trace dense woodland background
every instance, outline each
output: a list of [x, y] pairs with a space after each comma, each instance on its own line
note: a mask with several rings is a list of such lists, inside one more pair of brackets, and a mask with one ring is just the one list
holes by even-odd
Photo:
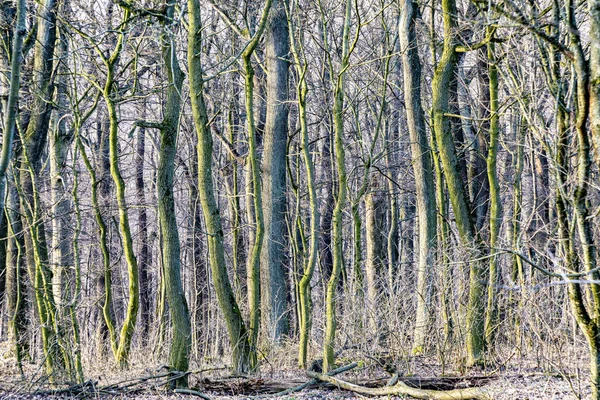
[[[1, 0], [0, 5], [0, 82], [2, 149], [0, 159], [0, 337], [18, 368], [31, 361], [40, 364], [51, 383], [83, 381], [94, 362], [111, 362], [125, 369], [136, 351], [179, 372], [222, 359], [235, 373], [254, 373], [283, 347], [292, 364], [305, 368], [320, 358], [324, 372], [333, 369], [340, 349], [364, 349], [398, 359], [424, 354], [461, 370], [560, 353], [573, 343], [589, 365], [593, 398], [600, 399], [600, 268], [597, 264], [600, 140], [600, 1], [550, 0], [361, 0], [169, 1]], [[187, 375], [172, 384], [186, 387]]]

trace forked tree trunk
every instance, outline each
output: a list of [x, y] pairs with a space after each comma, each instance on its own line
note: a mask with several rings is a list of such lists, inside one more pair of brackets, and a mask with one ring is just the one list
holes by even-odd
[[[118, 135], [119, 119], [117, 108], [117, 97], [115, 81], [116, 68], [125, 40], [125, 33], [120, 31], [115, 45], [107, 59], [102, 53], [107, 70], [103, 90], [103, 96], [108, 110], [109, 126], [109, 149], [110, 171], [116, 190], [116, 197], [119, 214], [119, 227], [128, 273], [128, 296], [127, 309], [114, 355], [117, 362], [120, 366], [128, 365], [132, 339], [135, 329], [139, 304], [139, 276], [137, 260], [134, 251], [125, 192], [125, 182], [121, 173], [119, 158], [119, 139]], [[129, 8], [124, 8], [122, 22], [128, 23], [131, 13]], [[107, 283], [106, 290], [110, 290]]]

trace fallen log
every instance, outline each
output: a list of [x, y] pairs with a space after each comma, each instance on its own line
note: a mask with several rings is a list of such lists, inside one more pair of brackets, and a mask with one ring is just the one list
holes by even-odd
[[401, 381], [392, 386], [388, 386], [375, 388], [371, 388], [344, 381], [325, 374], [318, 373], [313, 371], [307, 371], [307, 375], [312, 378], [321, 381], [333, 384], [343, 389], [366, 395], [375, 396], [400, 395], [407, 395], [419, 399], [442, 400], [487, 400], [491, 398], [483, 389], [479, 388], [453, 389], [451, 390], [431, 390], [414, 388], [407, 385]]
[[[288, 394], [300, 391], [312, 385], [320, 383], [318, 379], [312, 379], [309, 381], [299, 385], [274, 394], [259, 396], [263, 398], [268, 397], [278, 397], [288, 395]], [[354, 368], [359, 364], [355, 362], [347, 365], [333, 370], [323, 376], [331, 376], [339, 374], [350, 370]]]

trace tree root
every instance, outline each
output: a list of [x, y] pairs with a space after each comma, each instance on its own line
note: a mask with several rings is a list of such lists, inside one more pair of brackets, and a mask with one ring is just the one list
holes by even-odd
[[456, 389], [448, 390], [430, 390], [414, 388], [407, 385], [401, 381], [392, 386], [388, 386], [376, 388], [370, 388], [358, 385], [335, 378], [331, 376], [311, 371], [307, 371], [307, 375], [312, 378], [317, 380], [334, 384], [340, 388], [361, 394], [375, 396], [398, 395], [407, 395], [419, 399], [444, 400], [465, 400], [469, 399], [482, 400], [487, 400], [491, 398], [483, 389], [479, 388]]

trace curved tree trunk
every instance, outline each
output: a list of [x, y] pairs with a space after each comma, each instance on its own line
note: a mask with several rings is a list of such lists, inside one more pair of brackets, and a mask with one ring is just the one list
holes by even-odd
[[[120, 32], [115, 46], [108, 59], [104, 59], [107, 70], [103, 93], [109, 115], [109, 149], [110, 171], [116, 190], [116, 197], [119, 214], [119, 227], [128, 273], [128, 302], [126, 314], [120, 333], [115, 358], [119, 366], [126, 366], [129, 361], [131, 342], [134, 333], [139, 305], [139, 276], [137, 260], [134, 252], [125, 193], [125, 182], [122, 176], [119, 164], [118, 134], [119, 120], [117, 109], [117, 97], [115, 81], [116, 66], [124, 44], [124, 33]], [[130, 10], [125, 7], [122, 21], [126, 23], [130, 17]]]
[[197, 150], [198, 162], [198, 190], [205, 220], [210, 260], [214, 287], [227, 326], [232, 352], [232, 365], [234, 370], [238, 372], [247, 372], [255, 367], [251, 362], [251, 355], [252, 351], [249, 342], [248, 333], [235, 298], [227, 273], [225, 258], [223, 231], [219, 209], [215, 198], [212, 171], [212, 163], [213, 143], [208, 124], [208, 118], [203, 93], [203, 73], [200, 58], [202, 51], [202, 39], [201, 34], [202, 26], [199, 0], [188, 0], [188, 8], [190, 13], [188, 47], [187, 55], [190, 74], [190, 93], [194, 123], [198, 138]]
[[484, 268], [479, 256], [481, 245], [476, 235], [464, 181], [458, 166], [458, 160], [450, 126], [450, 120], [446, 115], [449, 109], [449, 93], [447, 89], [455, 74], [457, 57], [456, 48], [457, 44], [456, 7], [456, 0], [443, 0], [442, 4], [444, 15], [444, 43], [443, 52], [435, 71], [432, 83], [432, 104], [433, 120], [435, 136], [445, 174], [451, 204], [453, 209], [457, 227], [466, 251], [470, 253], [469, 292], [469, 298], [466, 318], [467, 346], [467, 364], [472, 365], [481, 362], [484, 340], [484, 311], [485, 307], [484, 294], [485, 289], [484, 278]]

